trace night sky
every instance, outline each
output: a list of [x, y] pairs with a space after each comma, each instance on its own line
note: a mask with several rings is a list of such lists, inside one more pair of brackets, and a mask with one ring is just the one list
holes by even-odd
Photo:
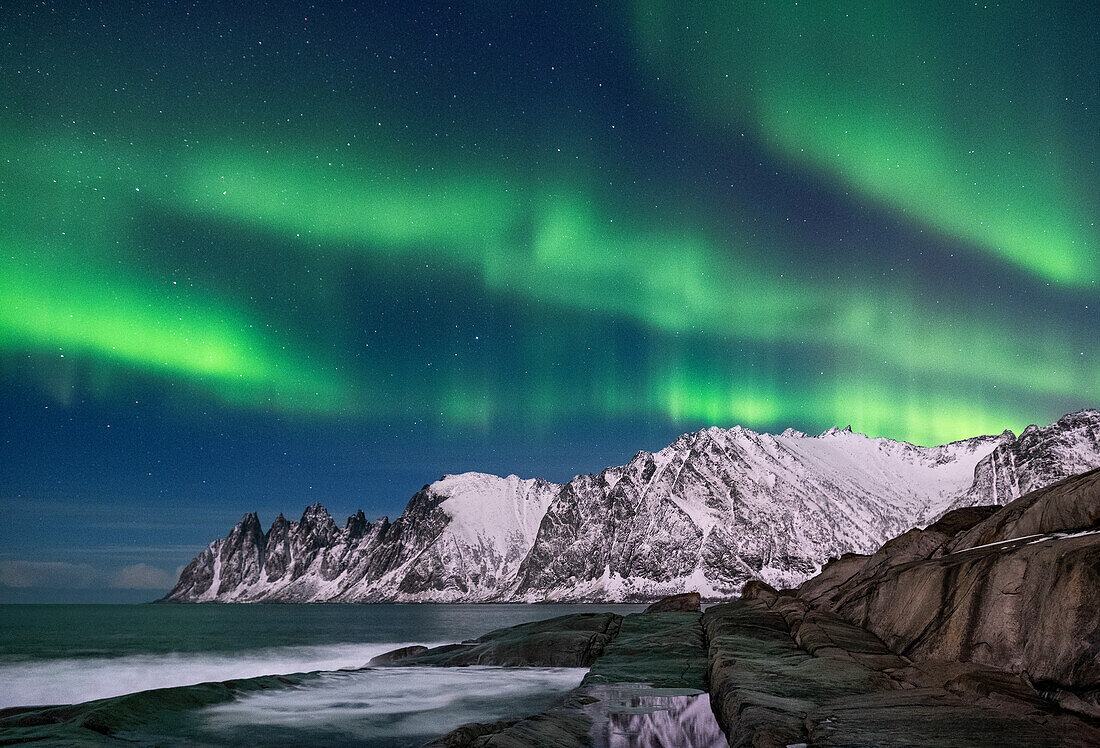
[[369, 516], [397, 515], [413, 491], [443, 474], [471, 470], [564, 480], [666, 445], [680, 433], [710, 425], [817, 432], [836, 425], [925, 445], [1050, 422], [1100, 396], [1100, 22], [1090, 3], [687, 3], [311, 3], [23, 3], [0, 8], [0, 600], [150, 600], [194, 554], [247, 511], [296, 518], [307, 503], [323, 501], [339, 520], [362, 506]]

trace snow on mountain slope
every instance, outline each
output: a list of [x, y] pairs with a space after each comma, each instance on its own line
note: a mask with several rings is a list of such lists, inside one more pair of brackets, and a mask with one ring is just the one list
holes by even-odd
[[470, 473], [458, 476], [446, 476], [416, 493], [397, 522], [368, 523], [361, 512], [349, 518], [345, 528], [338, 528], [321, 504], [308, 507], [299, 522], [289, 522], [280, 514], [265, 536], [254, 513], [245, 516], [226, 539], [216, 540], [187, 567], [166, 600], [243, 602], [274, 600], [302, 602], [323, 601], [424, 600], [443, 601], [488, 599], [512, 577], [532, 543], [540, 521], [561, 486], [541, 480]]
[[826, 559], [848, 552], [868, 552], [912, 526], [928, 524], [951, 507], [1010, 501], [1025, 492], [1100, 465], [1100, 412], [1084, 409], [1046, 427], [1029, 426], [1018, 439], [1010, 431], [928, 448], [833, 428], [816, 437], [789, 430], [774, 436], [736, 427], [685, 434], [657, 453], [639, 452], [629, 463], [559, 484], [474, 473], [444, 477], [414, 495], [400, 518], [369, 523], [360, 511], [339, 529], [320, 504], [307, 509], [298, 523], [279, 517], [265, 535], [255, 514], [246, 515], [225, 539], [215, 541], [186, 568], [167, 601], [370, 601], [635, 600], [695, 589], [712, 599], [733, 596], [750, 577], [781, 586], [795, 585], [814, 573]]
[[1064, 416], [1055, 423], [1045, 427], [1028, 426], [1017, 439], [1002, 443], [977, 465], [972, 486], [966, 493], [956, 499], [949, 508], [974, 505], [981, 503], [1004, 505], [1020, 496], [1074, 474], [1087, 471], [1097, 466], [1100, 453], [1100, 412], [1094, 409], [1087, 409]]
[[[387, 572], [377, 581], [364, 580], [342, 592], [336, 599], [347, 601], [392, 599], [398, 601], [482, 601], [494, 598], [513, 575], [533, 542], [540, 522], [561, 486], [538, 479], [503, 478], [479, 473], [467, 473], [456, 476], [446, 476], [421, 491], [440, 501], [436, 507], [447, 519], [439, 518], [440, 530], [434, 537], [424, 536], [420, 542], [410, 544], [403, 556], [407, 561]], [[398, 522], [406, 521], [408, 510]]]
[[612, 469], [613, 476], [582, 476], [569, 483], [551, 509], [510, 593], [524, 599], [603, 599], [648, 598], [692, 587], [710, 598], [734, 595], [747, 578], [759, 578], [784, 587], [814, 572], [825, 559], [845, 552], [874, 550], [886, 539], [911, 527], [930, 512], [947, 505], [971, 484], [975, 465], [1007, 437], [983, 437], [929, 449], [834, 428], [815, 438], [789, 431], [777, 436], [736, 428], [727, 430], [712, 428], [683, 436], [656, 454], [641, 452], [624, 467]]

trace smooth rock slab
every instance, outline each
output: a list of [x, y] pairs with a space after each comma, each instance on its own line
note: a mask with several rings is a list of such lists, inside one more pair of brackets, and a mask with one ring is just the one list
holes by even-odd
[[629, 615], [623, 619], [617, 636], [592, 665], [582, 684], [587, 685], [602, 683], [645, 683], [656, 687], [706, 689], [707, 654], [699, 613], [642, 613]]
[[832, 615], [810, 610], [779, 593], [712, 607], [703, 616], [709, 640], [711, 695], [715, 712], [732, 746], [892, 746], [914, 748], [940, 748], [958, 746], [1100, 746], [1100, 730], [1085, 720], [1059, 711], [1017, 675], [973, 663], [924, 661], [914, 663], [892, 654], [872, 634]]
[[806, 741], [805, 718], [819, 703], [853, 695], [871, 693], [880, 687], [874, 673], [852, 661], [813, 656], [796, 643], [783, 616], [760, 600], [742, 601], [710, 607], [702, 617], [709, 644], [709, 668], [712, 704], [719, 722], [729, 737], [731, 746], [785, 746]]
[[712, 748], [725, 744], [725, 738], [715, 720], [705, 688], [707, 655], [699, 613], [670, 612], [633, 614], [624, 617], [614, 629], [616, 635], [595, 662], [579, 688], [573, 691], [560, 707], [510, 723], [464, 726], [429, 744], [437, 748], [496, 747], [579, 748], [583, 746], [675, 746], [679, 748]]
[[697, 592], [689, 592], [666, 597], [653, 603], [644, 610], [645, 613], [674, 612], [692, 612], [699, 613], [701, 610], [701, 595]]
[[964, 748], [985, 747], [1084, 748], [1097, 745], [1097, 733], [1084, 730], [1075, 719], [1021, 708], [984, 708], [940, 689], [918, 689], [882, 692], [834, 701], [811, 711], [806, 720], [810, 726], [809, 744], [815, 746], [878, 746], [882, 748]]
[[530, 667], [590, 667], [618, 632], [623, 617], [613, 613], [581, 613], [528, 623], [493, 631], [468, 642], [426, 649], [422, 647], [407, 647], [382, 654], [372, 659], [367, 666], [444, 666], [449, 667], [479, 665]]

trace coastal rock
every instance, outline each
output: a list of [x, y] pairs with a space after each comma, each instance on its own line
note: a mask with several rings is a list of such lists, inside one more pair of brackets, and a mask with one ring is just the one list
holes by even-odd
[[870, 746], [918, 748], [968, 747], [977, 745], [1096, 746], [1100, 731], [1087, 721], [1061, 712], [1018, 675], [969, 663], [935, 661], [913, 662], [894, 653], [873, 634], [833, 615], [817, 616], [807, 603], [783, 594], [771, 599], [744, 600], [710, 607], [702, 616], [709, 646], [709, 678], [712, 704], [731, 746]]
[[877, 634], [895, 652], [916, 659], [936, 659], [981, 663], [1024, 675], [1040, 689], [1060, 693], [1096, 708], [1100, 674], [1100, 502], [1100, 470], [1094, 470], [1024, 496], [978, 522], [957, 524], [957, 535], [949, 536], [935, 525], [924, 531], [913, 531], [883, 547], [842, 580], [835, 575], [806, 582], [798, 595], [812, 605], [827, 609]]
[[427, 744], [424, 748], [524, 748], [591, 748], [590, 734], [592, 727], [591, 719], [578, 708], [564, 708], [557, 710], [538, 714], [519, 720], [490, 723], [471, 723], [460, 727]]
[[429, 651], [428, 647], [421, 645], [413, 645], [396, 649], [373, 657], [364, 667], [372, 667], [391, 666], [404, 664], [403, 661], [415, 658]]
[[664, 598], [648, 606], [644, 612], [648, 613], [671, 612], [700, 612], [701, 608], [701, 595], [697, 592], [687, 592]]
[[592, 665], [583, 682], [584, 685], [627, 683], [640, 683], [659, 688], [688, 689], [704, 690], [706, 686], [706, 646], [698, 613], [682, 612], [646, 613], [628, 615], [622, 619], [618, 633], [600, 657]]
[[582, 613], [533, 622], [493, 631], [467, 642], [428, 649], [423, 647], [407, 647], [377, 656], [367, 666], [458, 666], [481, 665], [541, 667], [590, 667], [618, 632], [623, 617], [612, 613]]
[[[130, 739], [163, 714], [182, 713], [232, 701], [253, 694], [273, 689], [308, 686], [320, 677], [313, 672], [287, 675], [272, 675], [219, 682], [207, 682], [187, 686], [152, 689], [70, 705], [12, 707], [0, 710], [0, 745], [30, 744], [56, 746], [98, 746], [140, 742]], [[158, 737], [155, 744], [183, 744], [178, 741], [161, 741]], [[152, 740], [143, 744], [154, 744]]]

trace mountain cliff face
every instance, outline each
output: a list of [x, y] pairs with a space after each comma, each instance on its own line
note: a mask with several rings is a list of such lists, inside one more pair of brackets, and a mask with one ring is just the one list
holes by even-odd
[[928, 524], [952, 507], [1007, 503], [1032, 489], [1100, 465], [1100, 411], [1071, 413], [1049, 427], [1028, 427], [1019, 438], [1008, 432], [927, 448], [835, 429], [814, 437], [790, 430], [778, 435], [713, 428], [685, 435], [658, 453], [639, 452], [629, 463], [561, 484], [471, 473], [443, 478], [415, 494], [398, 520], [369, 523], [360, 511], [340, 529], [320, 504], [309, 507], [297, 523], [279, 516], [265, 535], [255, 514], [246, 515], [225, 539], [216, 540], [187, 567], [166, 600], [185, 602], [214, 601], [364, 601], [645, 600], [691, 589], [711, 599], [735, 596], [745, 581], [754, 578], [785, 588], [812, 576], [827, 559], [850, 552], [867, 553], [912, 526]]
[[1100, 413], [1091, 409], [1069, 414], [1047, 427], [1028, 426], [1018, 439], [1004, 440], [984, 459], [978, 463], [971, 488], [954, 502], [950, 508], [988, 504], [1004, 505], [1018, 497], [1072, 475], [1090, 470], [1098, 465], [1097, 457], [1100, 453]]

